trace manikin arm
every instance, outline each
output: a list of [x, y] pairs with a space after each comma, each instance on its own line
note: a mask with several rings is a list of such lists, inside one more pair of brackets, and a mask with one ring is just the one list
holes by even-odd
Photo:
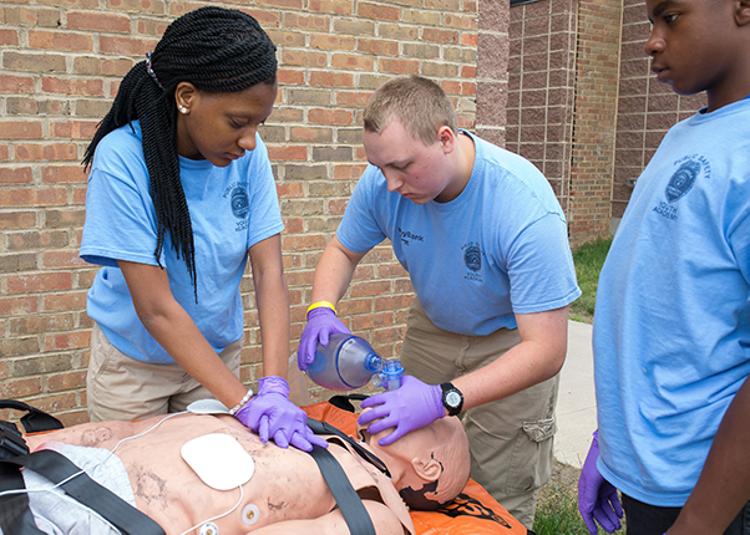
[[668, 531], [669, 535], [695, 534], [718, 535], [722, 534], [750, 497], [750, 428], [747, 424], [750, 420], [750, 377], [748, 377], [725, 413], [698, 481], [674, 525]]
[[464, 395], [464, 410], [495, 400], [504, 398], [554, 376], [562, 367], [567, 350], [567, 332], [568, 306], [554, 310], [529, 314], [515, 314], [521, 342], [505, 353], [502, 357], [483, 367], [454, 380], [454, 384]]
[[[248, 533], [247, 535], [287, 535], [291, 533], [313, 533], [317, 535], [342, 535], [350, 533], [339, 509], [337, 509], [317, 518], [306, 520], [292, 520], [276, 523]], [[397, 516], [386, 506], [382, 503], [370, 500], [362, 500], [373, 523], [377, 535], [403, 535], [405, 531]]]

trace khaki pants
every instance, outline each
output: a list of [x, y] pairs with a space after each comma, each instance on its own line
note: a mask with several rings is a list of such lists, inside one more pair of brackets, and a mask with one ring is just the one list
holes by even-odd
[[[91, 421], [142, 419], [161, 414], [183, 411], [188, 404], [196, 400], [215, 397], [177, 364], [149, 364], [131, 358], [117, 350], [109, 341], [96, 323], [92, 329], [91, 346], [91, 355], [87, 373], [88, 414]], [[219, 355], [230, 370], [238, 377], [242, 342], [239, 340], [225, 348]]]
[[[471, 476], [480, 483], [527, 528], [532, 529], [538, 489], [548, 481], [551, 473], [553, 436], [556, 429], [554, 415], [559, 375], [506, 398], [467, 410], [462, 418], [470, 442], [472, 462]], [[490, 363], [521, 341], [518, 331], [503, 329], [487, 336], [468, 336], [451, 333], [438, 328], [428, 319], [419, 303], [415, 300], [409, 315], [407, 331], [402, 351], [402, 363], [406, 372], [428, 383], [435, 384], [446, 382]]]

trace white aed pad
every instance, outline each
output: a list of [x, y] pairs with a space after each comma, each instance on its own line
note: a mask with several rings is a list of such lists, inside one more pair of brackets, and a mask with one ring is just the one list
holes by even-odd
[[229, 414], [229, 409], [216, 399], [207, 398], [194, 401], [187, 406], [186, 410], [191, 413], [198, 414]]
[[234, 489], [250, 480], [254, 473], [254, 461], [250, 455], [233, 436], [221, 433], [211, 433], [194, 438], [185, 443], [181, 449], [181, 455], [184, 460], [207, 486], [222, 491]]

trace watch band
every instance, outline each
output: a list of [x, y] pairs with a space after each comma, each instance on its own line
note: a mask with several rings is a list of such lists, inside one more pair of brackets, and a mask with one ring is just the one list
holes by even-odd
[[460, 390], [451, 383], [448, 382], [440, 384], [442, 392], [441, 401], [449, 416], [455, 416], [461, 413], [464, 401], [464, 397]]

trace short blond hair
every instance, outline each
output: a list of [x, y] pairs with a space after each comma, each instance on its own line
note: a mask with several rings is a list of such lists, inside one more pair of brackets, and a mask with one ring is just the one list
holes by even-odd
[[378, 88], [372, 96], [364, 111], [364, 129], [379, 134], [395, 116], [414, 138], [419, 139], [429, 146], [437, 141], [436, 134], [439, 127], [448, 126], [455, 133], [457, 129], [455, 112], [449, 100], [440, 86], [431, 80], [417, 76], [394, 78]]

